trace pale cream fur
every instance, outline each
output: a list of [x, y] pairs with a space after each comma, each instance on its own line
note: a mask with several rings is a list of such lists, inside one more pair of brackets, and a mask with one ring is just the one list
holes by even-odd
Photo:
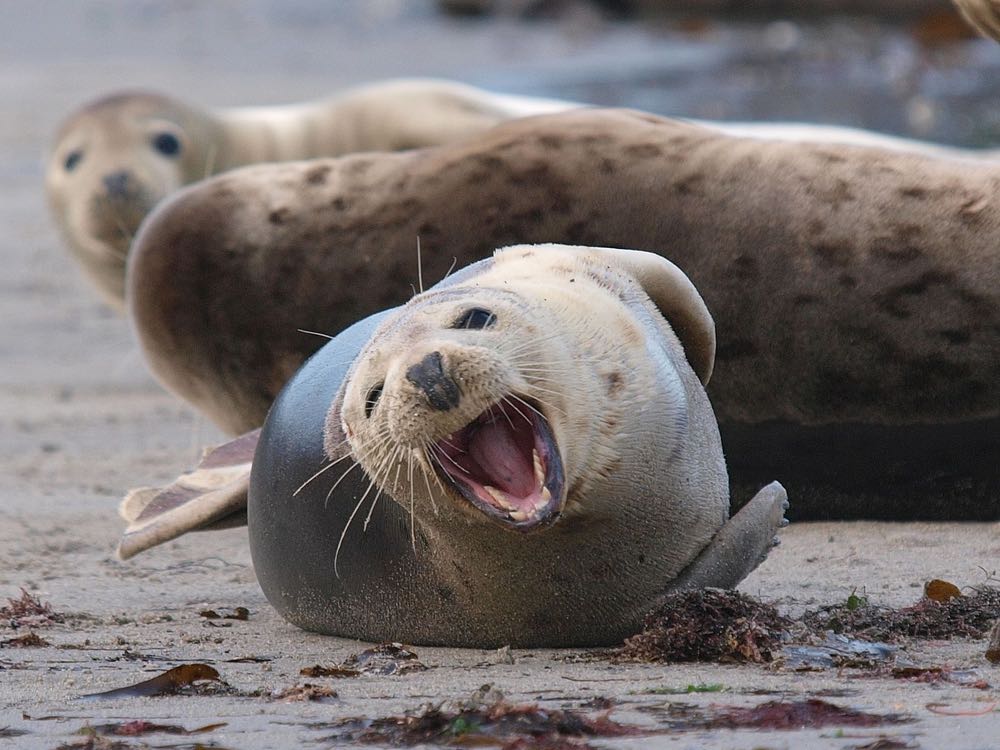
[[[335, 442], [345, 434], [356, 458], [382, 491], [412, 514], [422, 536], [433, 541], [441, 560], [468, 557], [470, 544], [483, 565], [537, 565], [536, 556], [578, 554], [590, 532], [630, 541], [622, 547], [621, 570], [633, 568], [636, 555], [653, 566], [641, 575], [642, 582], [662, 588], [704, 549], [728, 518], [727, 478], [714, 417], [700, 382], [685, 357], [685, 351], [708, 347], [709, 371], [714, 330], [707, 309], [683, 273], [660, 256], [632, 251], [546, 245], [506, 248], [454, 284], [445, 283], [413, 299], [378, 329], [355, 363], [327, 422], [327, 449], [332, 458], [342, 450]], [[468, 424], [485, 409], [511, 393], [537, 402], [554, 435], [566, 476], [561, 519], [538, 535], [546, 540], [522, 561], [511, 555], [509, 536], [478, 510], [436, 480], [423, 447]], [[458, 383], [463, 396], [456, 408], [438, 412], [404, 375], [408, 367], [432, 351], [440, 352], [449, 375]], [[469, 307], [481, 307], [496, 314], [496, 324], [484, 330], [455, 330], [450, 324]], [[663, 314], [668, 309], [688, 319], [683, 347]], [[381, 395], [369, 417], [364, 413], [368, 394], [381, 383]], [[502, 597], [504, 592], [489, 591], [488, 578], [476, 595]], [[441, 576], [453, 575], [442, 562]]]
[[[184, 185], [228, 169], [254, 163], [307, 159], [365, 151], [390, 151], [448, 143], [485, 130], [507, 119], [558, 111], [573, 105], [551, 100], [500, 95], [456, 83], [436, 80], [402, 79], [357, 87], [332, 98], [305, 104], [208, 110], [160, 95], [136, 92], [113, 95], [83, 107], [67, 119], [58, 135], [47, 164], [46, 187], [51, 208], [71, 250], [109, 304], [120, 309], [124, 298], [124, 270], [129, 244], [143, 218], [157, 203]], [[177, 137], [181, 147], [177, 155], [161, 155], [152, 146], [152, 139], [165, 132]], [[108, 194], [105, 178], [124, 171], [130, 175], [129, 189], [116, 200]], [[67, 169], [67, 158], [80, 155], [71, 169]]]

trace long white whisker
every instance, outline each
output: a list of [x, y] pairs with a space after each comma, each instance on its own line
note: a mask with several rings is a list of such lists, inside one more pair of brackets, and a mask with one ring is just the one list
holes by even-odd
[[410, 502], [409, 506], [410, 518], [410, 526], [411, 546], [414, 553], [416, 553], [415, 532], [415, 495], [413, 479], [413, 471], [414, 451], [412, 450], [407, 453], [408, 463], [408, 472], [407, 479], [410, 490]]
[[306, 329], [298, 328], [297, 332], [324, 338], [328, 340], [332, 340], [335, 336], [327, 334]]
[[432, 459], [426, 445], [425, 445], [418, 457], [423, 460], [417, 461], [420, 465], [421, 471], [434, 514], [438, 515], [438, 510], [428, 478], [428, 474], [433, 474], [438, 486], [442, 484], [433, 469]]
[[[398, 484], [399, 473], [402, 465], [402, 458], [401, 454], [403, 449], [398, 446], [393, 452], [386, 466], [386, 469], [380, 477], [381, 481], [383, 475], [387, 478], [392, 462], [396, 460], [396, 474], [390, 487], [395, 488]], [[366, 531], [370, 522], [379, 498], [384, 490], [380, 480], [380, 488], [373, 501], [370, 509], [363, 525], [363, 531]]]
[[457, 264], [457, 257], [453, 257], [453, 260], [447, 271], [443, 277], [442, 276], [442, 281], [448, 278], [454, 270]]
[[462, 449], [456, 446], [451, 442], [446, 439], [442, 438], [439, 442], [444, 443], [454, 450], [464, 454], [468, 452]]
[[418, 281], [419, 292], [423, 294], [424, 290], [422, 271], [421, 244], [419, 234], [416, 241], [417, 251]]
[[[322, 467], [307, 479], [292, 493], [292, 497], [296, 497], [307, 485], [320, 476], [335, 465], [335, 461], [330, 463]], [[345, 456], [351, 454], [346, 454]]]
[[[534, 393], [529, 394], [543, 407], [557, 412], [565, 416], [568, 413], [563, 409], [550, 402]], [[561, 392], [537, 386], [531, 383], [531, 390], [533, 391], [537, 390], [543, 392], [559, 396], [563, 395]]]
[[369, 476], [369, 485], [352, 511], [338, 540], [338, 543], [335, 552], [334, 567], [335, 575], [339, 580], [339, 569], [338, 565], [339, 559], [339, 553], [347, 533], [354, 519], [365, 500], [375, 486], [375, 481]]
[[499, 409], [501, 413], [508, 422], [512, 430], [516, 429], [510, 417], [504, 409]]
[[373, 482], [369, 479], [369, 487], [355, 506], [349, 517], [339, 538], [335, 552], [334, 567], [335, 576], [339, 579], [339, 553], [348, 530], [354, 518], [358, 512], [367, 496], [373, 486]]
[[[517, 398], [513, 394], [509, 394], [505, 396], [500, 400], [506, 403], [512, 408], [527, 422], [531, 422], [530, 418], [519, 409], [510, 399], [513, 398]], [[517, 399], [520, 401], [522, 399]]]
[[[457, 468], [464, 473], [471, 476], [467, 470], [460, 465], [445, 452], [435, 445], [432, 444], [428, 447], [433, 451], [435, 455], [440, 456], [445, 458]], [[444, 469], [443, 464], [441, 464], [443, 470]]]
[[512, 397], [539, 416], [543, 418], [545, 416], [530, 404], [523, 399], [518, 396], [514, 394], [508, 394]]
[[324, 502], [324, 507], [325, 509], [333, 493], [346, 476], [355, 468], [361, 465], [360, 461], [356, 460], [348, 469], [344, 471], [327, 493]]

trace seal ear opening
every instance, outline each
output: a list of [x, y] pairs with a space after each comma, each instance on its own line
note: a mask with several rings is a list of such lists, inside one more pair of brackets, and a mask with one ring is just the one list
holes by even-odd
[[703, 385], [707, 385], [713, 372], [716, 344], [716, 337], [714, 321], [702, 297], [690, 280], [679, 267], [661, 256], [650, 252], [612, 248], [595, 248], [594, 250], [607, 256], [615, 265], [634, 277], [670, 324], [681, 343], [689, 363]]

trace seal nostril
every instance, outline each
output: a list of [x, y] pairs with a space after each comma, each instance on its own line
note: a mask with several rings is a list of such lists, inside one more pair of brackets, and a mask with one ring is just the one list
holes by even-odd
[[427, 397], [432, 407], [440, 411], [446, 411], [458, 406], [461, 394], [456, 383], [444, 372], [442, 356], [440, 352], [436, 351], [427, 355], [418, 363], [409, 367], [406, 373], [406, 379], [420, 389]]
[[109, 195], [122, 195], [126, 193], [130, 181], [130, 177], [127, 171], [123, 170], [105, 175], [103, 181], [106, 189]]

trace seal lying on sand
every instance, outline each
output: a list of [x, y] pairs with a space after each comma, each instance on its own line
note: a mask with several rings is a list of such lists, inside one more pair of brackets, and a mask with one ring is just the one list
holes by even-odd
[[[47, 166], [46, 187], [51, 208], [70, 248], [111, 306], [123, 306], [125, 263], [130, 243], [141, 221], [158, 202], [184, 185], [233, 168], [254, 163], [285, 161], [366, 151], [392, 151], [447, 143], [478, 133], [508, 119], [559, 111], [583, 105], [549, 99], [503, 95], [456, 83], [431, 80], [398, 80], [358, 87], [326, 101], [286, 106], [208, 110], [156, 93], [120, 92], [87, 105], [66, 120], [59, 132]], [[961, 158], [980, 158], [983, 154], [848, 128], [788, 123], [700, 123], [731, 135], [783, 140], [852, 143]]]
[[482, 131], [508, 118], [561, 110], [570, 105], [561, 102], [501, 95], [451, 82], [431, 80], [395, 80], [351, 89], [334, 98], [313, 103], [284, 106], [207, 110], [157, 93], [123, 92], [90, 103], [69, 117], [60, 129], [47, 166], [46, 187], [51, 208], [72, 252], [110, 305], [122, 307], [125, 261], [130, 243], [141, 221], [160, 200], [184, 185], [241, 165], [329, 156], [364, 151], [399, 150], [446, 143]]
[[720, 331], [716, 375], [710, 389], [738, 493], [779, 475], [796, 497], [796, 511], [810, 517], [999, 518], [1000, 473], [991, 458], [1000, 449], [1000, 166], [850, 146], [736, 139], [696, 126], [640, 113], [603, 110], [576, 110], [510, 122], [465, 142], [400, 154], [375, 154], [242, 169], [189, 188], [157, 211], [137, 238], [129, 280], [132, 319], [149, 363], [161, 382], [234, 434], [260, 425], [276, 393], [320, 341], [297, 329], [333, 334], [369, 313], [404, 302], [416, 277], [416, 238], [420, 238], [425, 278], [441, 278], [451, 266], [483, 258], [495, 247], [522, 241], [630, 247], [661, 253], [685, 269], [712, 309]]
[[[767, 555], [787, 505], [781, 485], [771, 483], [735, 517], [729, 520], [728, 482], [717, 426], [702, 385], [712, 371], [715, 326], [697, 291], [674, 265], [653, 254], [607, 249], [548, 246], [509, 248], [454, 275], [396, 310], [357, 325], [318, 352], [287, 386], [267, 420], [254, 461], [248, 510], [254, 567], [266, 596], [285, 617], [304, 628], [349, 637], [477, 647], [583, 646], [615, 643], [640, 628], [643, 618], [668, 592], [704, 586], [733, 587]], [[198, 514], [198, 500], [179, 510]]]

